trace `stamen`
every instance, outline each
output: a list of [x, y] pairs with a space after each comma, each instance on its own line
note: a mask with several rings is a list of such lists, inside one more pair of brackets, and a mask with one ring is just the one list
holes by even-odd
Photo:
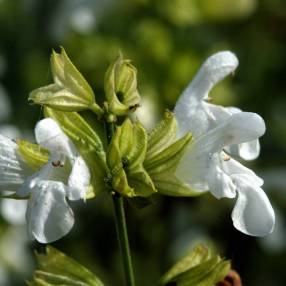
[[228, 161], [232, 158], [230, 156], [224, 153], [223, 156], [222, 160], [223, 159], [224, 161]]

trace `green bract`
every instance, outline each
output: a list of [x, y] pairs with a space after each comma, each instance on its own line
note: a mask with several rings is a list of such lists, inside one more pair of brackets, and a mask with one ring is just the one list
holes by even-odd
[[56, 285], [75, 286], [103, 286], [104, 284], [91, 272], [83, 266], [76, 261], [71, 258], [67, 256], [63, 253], [50, 246], [46, 248], [46, 254], [36, 254], [39, 270], [36, 270], [32, 281], [27, 283], [30, 286], [52, 286]]
[[145, 197], [149, 196], [155, 192], [156, 190], [150, 177], [142, 165], [145, 158], [147, 147], [147, 135], [145, 129], [139, 122], [133, 123], [127, 118], [122, 125], [117, 127], [108, 149], [107, 156], [107, 161], [110, 172], [107, 179], [111, 182], [112, 189], [128, 197], [140, 196]]
[[68, 57], [63, 48], [62, 47], [60, 53], [53, 51], [51, 58], [51, 67], [54, 83], [37, 89], [30, 93], [29, 99], [31, 102], [64, 111], [78, 111], [88, 109], [90, 109], [99, 115], [103, 113], [102, 109], [97, 105], [92, 88], [90, 86]]
[[105, 94], [107, 101], [107, 106], [108, 112], [120, 116], [125, 115], [135, 110], [139, 105], [140, 100], [140, 96], [137, 89], [137, 71], [135, 67], [131, 65], [130, 60], [123, 59], [121, 53], [116, 60], [110, 65], [105, 75], [105, 79], [104, 86]]
[[176, 140], [177, 132], [177, 123], [174, 115], [170, 112], [166, 110], [164, 119], [156, 125], [149, 135], [148, 142], [148, 147], [144, 164], [144, 166], [148, 173], [151, 177], [155, 186], [159, 193], [172, 196], [195, 196], [201, 194], [193, 190], [175, 177], [175, 171], [180, 160], [192, 138], [191, 133], [185, 135], [182, 139]]
[[52, 118], [57, 122], [62, 129], [70, 138], [74, 143], [78, 150], [88, 166], [91, 173], [91, 183], [92, 187], [90, 190], [90, 196], [92, 192], [95, 195], [105, 189], [104, 178], [107, 170], [106, 161], [106, 157], [102, 141], [101, 139], [95, 131], [87, 122], [81, 115], [76, 112], [69, 112], [57, 111], [53, 109], [46, 107], [44, 111], [45, 116]]
[[230, 270], [230, 262], [226, 261], [210, 251], [210, 249], [205, 246], [200, 245], [196, 247], [182, 259], [171, 268], [161, 279], [159, 285], [164, 286], [162, 285], [191, 286], [212, 286], [219, 282], [223, 280]]

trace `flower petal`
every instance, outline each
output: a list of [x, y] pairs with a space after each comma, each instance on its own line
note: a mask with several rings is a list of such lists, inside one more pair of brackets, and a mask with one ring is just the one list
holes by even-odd
[[263, 120], [259, 115], [255, 113], [245, 112], [242, 112], [231, 115], [229, 119], [196, 140], [193, 146], [193, 151], [199, 154], [208, 153], [212, 154], [221, 151], [225, 147], [230, 145], [237, 144], [249, 141], [256, 139], [264, 134], [265, 130], [265, 124]]
[[35, 134], [37, 143], [51, 151], [51, 153], [63, 154], [72, 158], [73, 157], [78, 155], [75, 147], [70, 139], [66, 136], [57, 123], [57, 122], [50, 118], [45, 118], [37, 123], [35, 130]]
[[232, 218], [234, 226], [243, 233], [254, 236], [265, 236], [273, 231], [275, 222], [275, 215], [272, 207], [269, 200], [263, 190], [259, 187], [252, 184], [247, 175], [237, 175], [233, 180], [237, 187], [238, 194], [238, 198], [232, 213]]
[[252, 170], [246, 167], [239, 162], [231, 158], [228, 159], [222, 162], [222, 166], [224, 170], [227, 174], [231, 176], [236, 175], [247, 175], [248, 177], [248, 179], [251, 183], [260, 187], [262, 186], [264, 182], [262, 178], [258, 177]]
[[38, 181], [35, 186], [32, 192], [31, 197], [28, 203], [28, 209], [26, 215], [28, 226], [28, 232], [30, 237], [42, 243], [49, 243], [58, 240], [70, 231], [74, 223], [74, 216], [72, 210], [68, 205], [65, 198], [66, 194], [65, 187], [62, 183], [50, 181]]
[[70, 175], [68, 181], [67, 195], [70, 200], [77, 200], [85, 197], [88, 187], [90, 183], [90, 173], [88, 168], [85, 162], [82, 157], [78, 156], [75, 160], [73, 164], [72, 170]]
[[211, 162], [212, 166], [210, 166], [209, 171], [206, 175], [207, 177], [209, 187], [209, 191], [218, 199], [225, 197], [230, 198], [234, 198], [236, 195], [236, 188], [232, 181], [231, 177], [225, 172], [223, 168], [221, 168], [220, 159], [218, 154], [216, 154], [215, 158]]
[[259, 156], [260, 152], [260, 144], [258, 139], [252, 141], [243, 143], [238, 145], [238, 153], [241, 158], [245, 160], [253, 160], [257, 158]]
[[174, 111], [179, 124], [179, 136], [183, 135], [187, 132], [192, 132], [196, 137], [206, 132], [209, 128], [209, 114], [203, 105], [203, 100], [207, 98], [209, 92], [215, 84], [216, 84], [234, 71], [238, 65], [238, 60], [234, 54], [228, 51], [223, 51], [213, 55], [206, 60], [193, 80], [183, 92], [176, 104]]
[[[252, 160], [256, 159], [259, 155], [260, 151], [260, 144], [258, 139], [254, 140], [236, 145], [232, 145], [228, 147], [227, 148], [227, 149], [231, 155], [238, 156], [245, 160]], [[210, 104], [208, 104], [208, 106], [211, 111], [216, 119], [217, 122], [222, 122], [222, 121], [227, 119], [230, 115], [241, 112], [242, 111], [238, 108], [234, 107], [227, 107], [225, 108], [217, 106]]]
[[15, 142], [8, 138], [4, 136], [0, 135], [0, 178], [1, 176], [0, 185], [1, 189], [12, 191], [16, 191], [21, 184], [33, 173], [32, 169], [23, 161], [21, 157], [18, 153], [18, 146]]

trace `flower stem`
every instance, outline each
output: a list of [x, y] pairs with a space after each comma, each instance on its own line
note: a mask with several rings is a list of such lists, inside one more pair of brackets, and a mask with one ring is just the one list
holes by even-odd
[[[124, 203], [123, 197], [118, 193], [112, 191], [113, 206], [118, 240], [120, 248], [123, 267], [125, 276], [126, 286], [135, 286], [135, 280], [133, 270], [131, 255], [128, 236], [126, 220], [125, 216]], [[106, 129], [107, 139], [110, 144], [110, 142], [115, 130], [115, 126], [114, 123], [106, 123]]]
[[125, 274], [126, 286], [135, 286], [135, 282], [133, 270], [130, 250], [128, 237], [126, 221], [125, 217], [124, 204], [123, 198], [118, 194], [114, 194], [116, 195], [113, 195], [113, 203], [115, 215], [116, 226], [118, 238], [119, 243], [121, 252], [122, 260]]

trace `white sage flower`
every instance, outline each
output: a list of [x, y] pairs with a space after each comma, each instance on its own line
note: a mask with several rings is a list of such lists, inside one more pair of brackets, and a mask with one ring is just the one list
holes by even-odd
[[73, 200], [84, 199], [90, 182], [90, 174], [87, 166], [71, 141], [63, 132], [55, 121], [50, 118], [41, 120], [36, 126], [35, 133], [37, 143], [50, 151], [50, 160], [38, 172], [34, 173], [22, 159], [18, 152], [18, 145], [14, 142], [6, 137], [0, 136], [0, 173], [1, 177], [0, 186], [2, 186], [7, 190], [14, 190], [19, 197], [29, 197], [28, 205], [26, 215], [28, 233], [31, 239], [35, 239], [42, 243], [48, 243], [59, 239], [68, 233], [74, 224], [74, 218], [72, 210], [67, 203], [66, 199]]
[[177, 177], [191, 187], [202, 192], [209, 191], [217, 198], [238, 198], [232, 213], [232, 218], [234, 226], [243, 233], [255, 236], [264, 236], [273, 231], [275, 220], [274, 211], [265, 193], [261, 188], [263, 180], [250, 170], [228, 155], [232, 152], [236, 153], [245, 159], [253, 159], [258, 156], [260, 150], [258, 139], [265, 131], [265, 123], [258, 114], [243, 112], [235, 108], [226, 108], [211, 104], [205, 101], [208, 97], [208, 93], [215, 84], [226, 76], [234, 71], [238, 64], [236, 56], [230, 52], [220, 52], [207, 59], [192, 82], [183, 93], [176, 104], [175, 114], [179, 127], [178, 137], [180, 137], [189, 132], [193, 133], [194, 139], [181, 161], [176, 172]]
[[[238, 59], [232, 52], [224, 51], [215, 54], [208, 58], [202, 66], [195, 77], [183, 92], [176, 104], [175, 109], [176, 118], [179, 123], [179, 136], [181, 136], [187, 132], [191, 131], [193, 135], [197, 137], [216, 127], [234, 113], [242, 112], [240, 109], [232, 107], [223, 107], [209, 103], [209, 93], [214, 86], [228, 75], [234, 72], [238, 65]], [[228, 151], [235, 155], [237, 155], [246, 160], [252, 160], [258, 157], [260, 150], [260, 145], [258, 139], [252, 141], [243, 143], [238, 145], [233, 145], [228, 147]]]
[[239, 144], [256, 139], [265, 133], [265, 125], [263, 119], [255, 113], [240, 112], [233, 115], [223, 123], [210, 131], [194, 140], [183, 157], [177, 169], [176, 173], [177, 177], [195, 189], [203, 191], [209, 191], [217, 198], [237, 198], [232, 214], [232, 219], [235, 227], [242, 232], [254, 236], [264, 236], [272, 232], [274, 226], [275, 218], [274, 212], [270, 203], [265, 193], [261, 188], [263, 184], [263, 180], [252, 171], [233, 159], [224, 152], [224, 148], [233, 144]]

